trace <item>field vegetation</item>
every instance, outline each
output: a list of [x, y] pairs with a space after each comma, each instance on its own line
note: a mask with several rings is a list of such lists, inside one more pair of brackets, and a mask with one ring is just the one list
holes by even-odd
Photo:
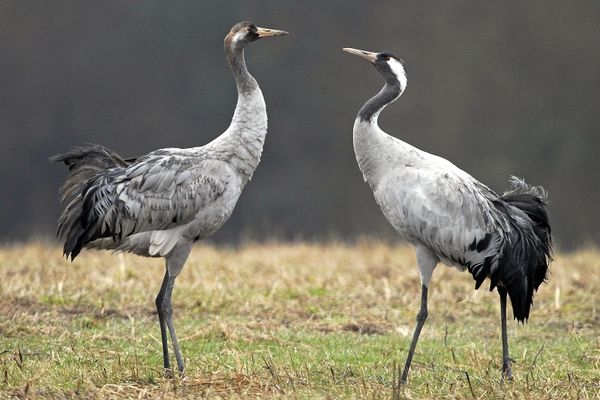
[[0, 251], [0, 398], [162, 398], [277, 398], [310, 399], [359, 398], [600, 399], [600, 316], [597, 310], [600, 293], [600, 253], [595, 249], [556, 255], [549, 281], [539, 289], [528, 324], [509, 323], [509, 338], [515, 381], [500, 383], [501, 352], [498, 295], [483, 288], [475, 292], [471, 275], [442, 266], [435, 271], [430, 292], [429, 318], [422, 333], [407, 387], [396, 387], [397, 368], [404, 362], [419, 304], [418, 275], [412, 248], [364, 239], [352, 244], [250, 243], [236, 247], [196, 246], [176, 284], [174, 294], [174, 317], [187, 367], [185, 378], [169, 380], [163, 377], [159, 329], [154, 303], [164, 271], [163, 260], [85, 251], [73, 264], [62, 258], [60, 249], [52, 244], [5, 245]]

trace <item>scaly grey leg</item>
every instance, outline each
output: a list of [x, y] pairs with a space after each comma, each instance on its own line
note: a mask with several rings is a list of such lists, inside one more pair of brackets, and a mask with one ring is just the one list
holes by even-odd
[[163, 303], [163, 310], [166, 323], [168, 328], [172, 343], [174, 351], [179, 372], [182, 375], [184, 371], [184, 366], [183, 359], [172, 320], [172, 310], [171, 297], [175, 280], [175, 277], [169, 277], [166, 288], [165, 297]]
[[168, 279], [168, 271], [166, 271], [160, 290], [155, 300], [158, 315], [161, 333], [162, 348], [163, 352], [163, 362], [165, 373], [166, 378], [172, 378], [172, 371], [170, 365], [167, 332], [167, 328], [165, 318], [162, 307], [164, 301], [165, 295]]
[[419, 336], [423, 326], [426, 320], [428, 315], [427, 306], [427, 299], [428, 287], [422, 284], [421, 289], [421, 301], [420, 310], [416, 318], [417, 324], [414, 332], [413, 337], [405, 365], [400, 381], [401, 384], [406, 384], [412, 360]]
[[498, 286], [498, 292], [500, 296], [501, 319], [502, 339], [503, 355], [502, 357], [503, 361], [502, 366], [502, 382], [505, 379], [512, 380], [511, 361], [509, 355], [509, 351], [507, 335], [506, 310], [506, 304], [507, 292], [504, 287]]

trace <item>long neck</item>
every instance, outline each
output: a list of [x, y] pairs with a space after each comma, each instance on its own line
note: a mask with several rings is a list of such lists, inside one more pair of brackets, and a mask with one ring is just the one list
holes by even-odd
[[397, 80], [395, 82], [390, 80], [384, 86], [379, 93], [366, 102], [359, 111], [355, 121], [353, 132], [353, 140], [354, 148], [358, 164], [363, 174], [364, 179], [370, 184], [372, 188], [376, 187], [380, 179], [390, 165], [390, 160], [396, 157], [397, 146], [405, 144], [404, 143], [390, 136], [380, 129], [377, 122], [381, 110], [394, 101], [401, 95], [403, 90]]
[[239, 94], [259, 90], [258, 84], [254, 77], [248, 72], [246, 65], [243, 48], [239, 48], [226, 41], [225, 50], [228, 64], [233, 74]]
[[365, 103], [358, 113], [358, 117], [363, 121], [377, 124], [377, 120], [380, 113], [386, 106], [396, 100], [402, 93], [402, 89], [400, 83], [394, 79], [386, 82], [383, 88], [378, 93]]
[[267, 120], [266, 107], [262, 93], [257, 82], [247, 69], [244, 57], [244, 50], [231, 46], [226, 46], [227, 60], [235, 79], [238, 93], [238, 99], [234, 114], [230, 125], [226, 131], [211, 143], [219, 152], [225, 156], [233, 167], [239, 171], [246, 182], [250, 179], [260, 160], [267, 129]]

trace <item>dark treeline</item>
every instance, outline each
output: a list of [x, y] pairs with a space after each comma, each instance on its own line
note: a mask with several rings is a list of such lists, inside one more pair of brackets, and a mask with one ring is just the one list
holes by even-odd
[[570, 249], [600, 240], [600, 170], [597, 159], [600, 143], [600, 4], [595, 0], [572, 2], [546, 1], [519, 2], [319, 1], [286, 2], [280, 1], [15, 1], [0, 2], [0, 205], [1, 239], [9, 240], [52, 235], [59, 210], [57, 191], [66, 172], [63, 166], [48, 164], [48, 156], [85, 142], [101, 143], [128, 157], [165, 147], [187, 147], [204, 144], [223, 131], [229, 123], [236, 101], [235, 87], [224, 59], [222, 40], [232, 23], [249, 19], [260, 25], [288, 30], [290, 37], [256, 43], [247, 50], [247, 65], [261, 85], [267, 101], [270, 124], [262, 161], [229, 223], [215, 236], [218, 241], [270, 237], [318, 239], [332, 236], [350, 238], [363, 234], [393, 237], [356, 165], [352, 147], [352, 126], [356, 111], [382, 84], [373, 68], [339, 51], [343, 46], [394, 52], [405, 58], [409, 75], [408, 89], [402, 98], [383, 113], [379, 123], [387, 131], [416, 146], [449, 159], [498, 192], [506, 189], [509, 175], [518, 175], [549, 190], [551, 215], [559, 247]]

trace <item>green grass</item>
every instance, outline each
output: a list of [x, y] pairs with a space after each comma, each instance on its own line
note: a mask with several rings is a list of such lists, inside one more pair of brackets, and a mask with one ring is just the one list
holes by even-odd
[[5, 278], [0, 285], [0, 397], [61, 398], [392, 398], [395, 392], [401, 398], [447, 398], [600, 399], [600, 318], [596, 311], [600, 278], [600, 253], [592, 250], [557, 256], [550, 281], [539, 289], [528, 325], [508, 324], [514, 382], [500, 383], [500, 336], [498, 296], [485, 290], [475, 291], [470, 276], [442, 266], [435, 271], [430, 292], [429, 316], [418, 345], [408, 385], [396, 391], [397, 368], [403, 365], [419, 305], [418, 276], [410, 248], [366, 241], [354, 245], [264, 244], [231, 249], [202, 246], [194, 250], [188, 264], [177, 281], [174, 294], [174, 317], [187, 367], [185, 379], [164, 379], [159, 333], [153, 301], [163, 273], [162, 261], [94, 252], [84, 253], [73, 265], [60, 258], [60, 249], [41, 244], [0, 248], [0, 270]]

